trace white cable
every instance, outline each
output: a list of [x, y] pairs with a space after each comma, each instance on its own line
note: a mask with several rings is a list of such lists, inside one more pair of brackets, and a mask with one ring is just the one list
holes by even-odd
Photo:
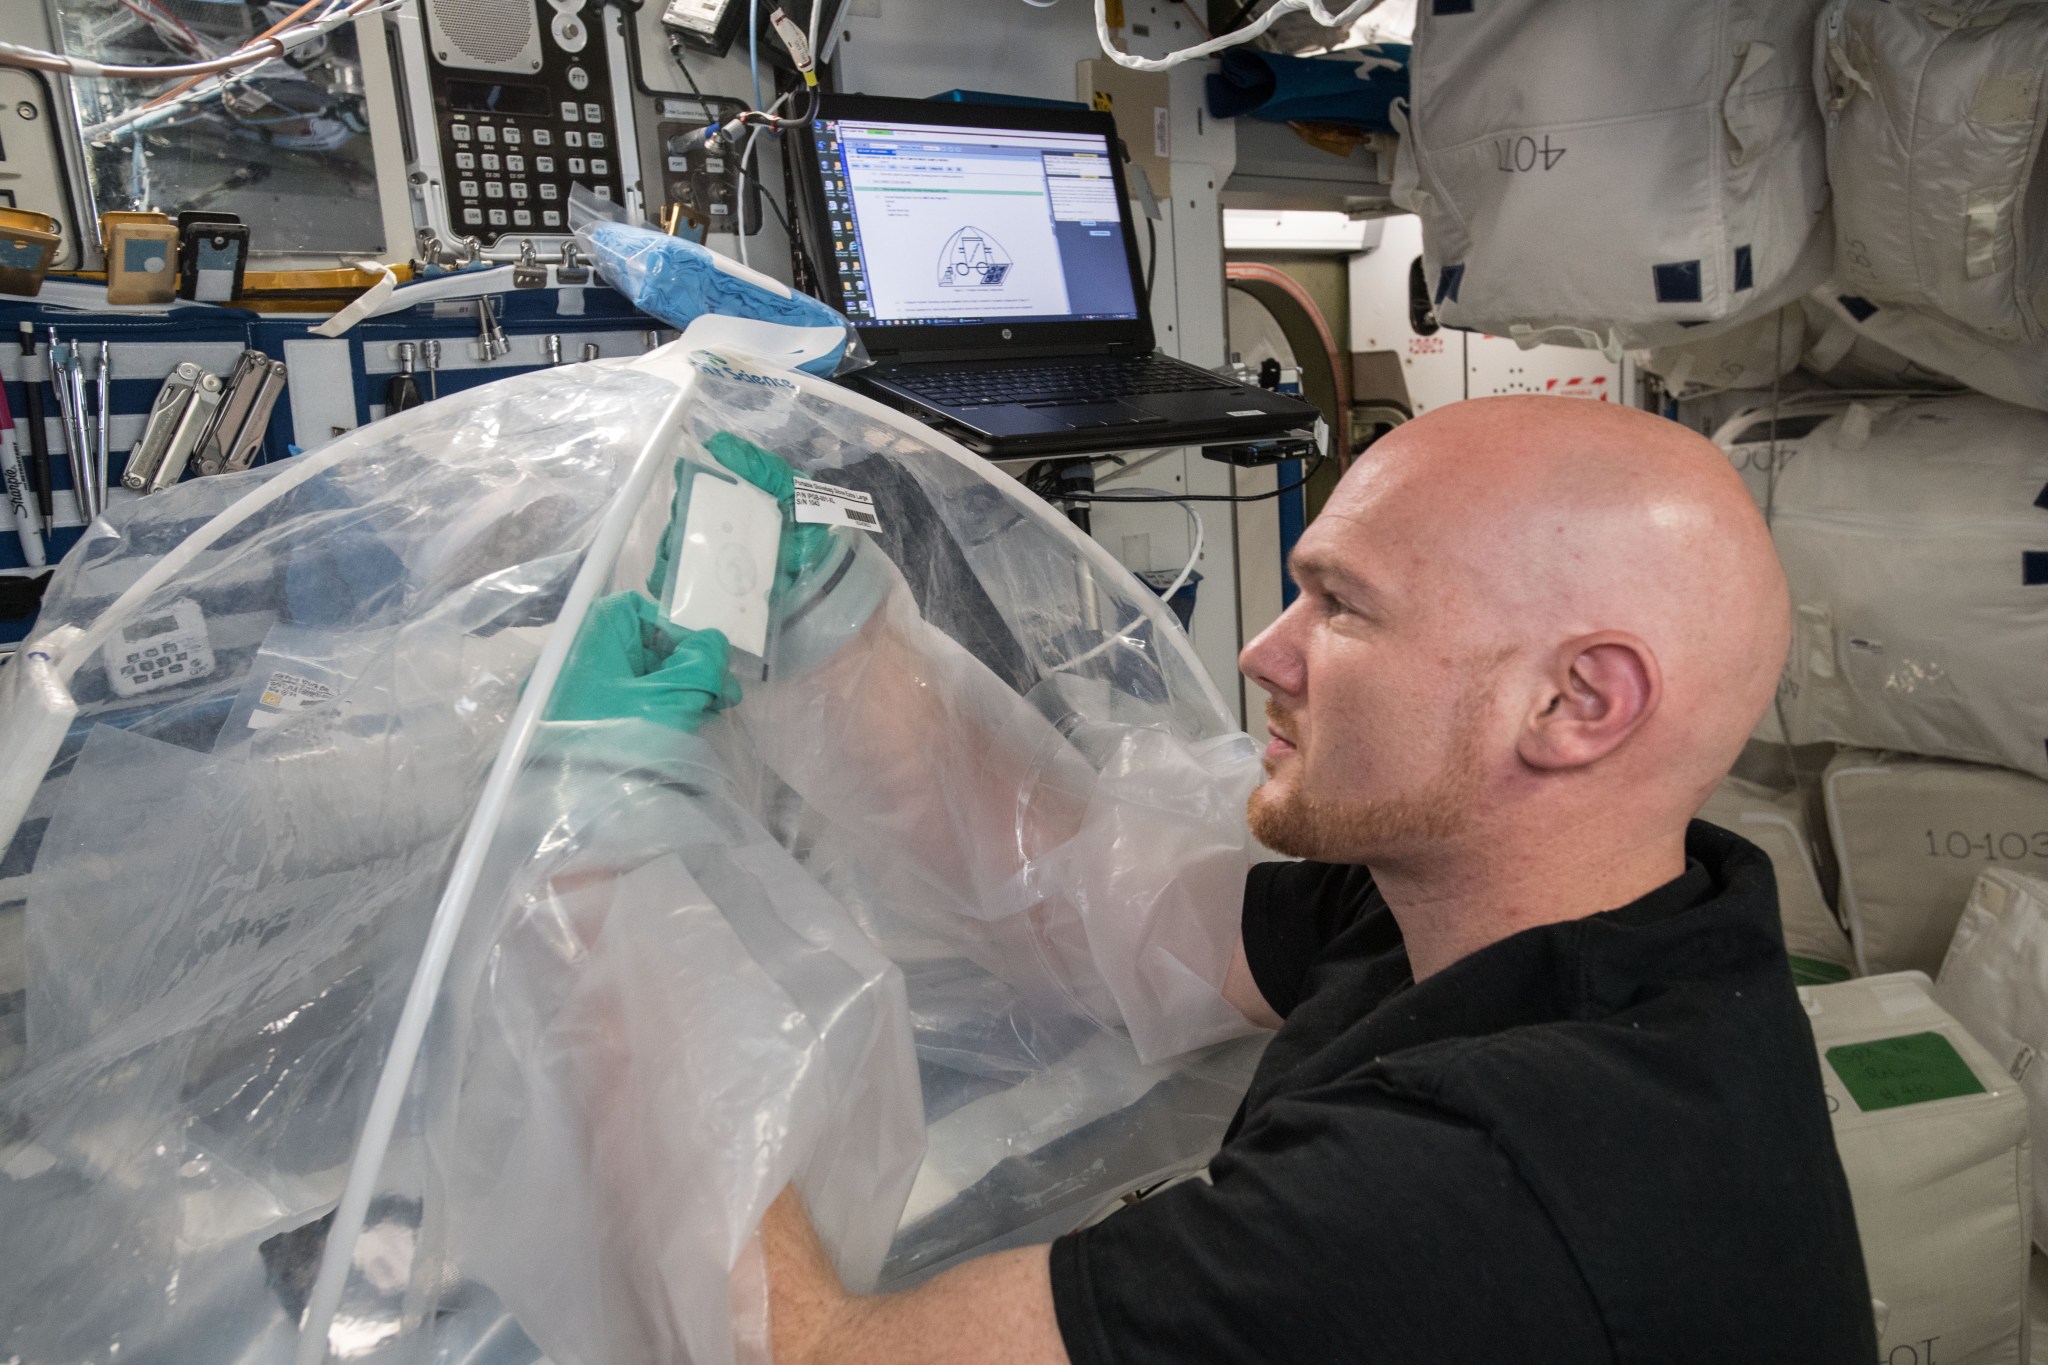
[[80, 78], [153, 80], [207, 76], [284, 56], [290, 49], [317, 38], [371, 7], [377, 0], [351, 0], [344, 7], [324, 13], [308, 23], [290, 28], [212, 60], [163, 66], [109, 65], [0, 40], [0, 65], [28, 67]]
[[591, 603], [610, 576], [624, 540], [668, 454], [669, 443], [694, 390], [694, 373], [685, 376], [610, 504], [543, 647], [480, 796], [434, 916], [349, 1167], [348, 1178], [328, 1232], [296, 1348], [295, 1365], [324, 1365], [329, 1336], [367, 1213], [457, 939], [478, 884], [485, 859], [574, 638]]
[[1113, 44], [1107, 17], [1107, 0], [1095, 0], [1095, 15], [1098, 40], [1105, 55], [1124, 67], [1144, 71], [1163, 71], [1177, 65], [1246, 43], [1262, 34], [1286, 13], [1305, 12], [1317, 23], [1327, 27], [1346, 27], [1379, 5], [1383, 0], [1357, 0], [1334, 15], [1325, 11], [1318, 0], [1278, 0], [1247, 26], [1161, 58], [1143, 58], [1121, 50]]
[[[1188, 518], [1192, 545], [1190, 556], [1169, 588], [1158, 594], [1160, 601], [1170, 609], [1170, 600], [1188, 581], [1203, 553], [1205, 537], [1205, 528], [1197, 510], [1191, 503], [1174, 499]], [[1141, 614], [1085, 652], [1048, 669], [1047, 674], [1070, 670], [1093, 659], [1113, 646], [1120, 644], [1147, 618]], [[1137, 486], [1119, 486], [1119, 492], [1157, 495], [1172, 499], [1172, 494], [1160, 489]]]

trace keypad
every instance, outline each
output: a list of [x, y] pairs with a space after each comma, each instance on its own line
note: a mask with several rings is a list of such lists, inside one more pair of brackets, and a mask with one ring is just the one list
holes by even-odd
[[175, 640], [164, 644], [127, 652], [118, 671], [133, 684], [142, 685], [170, 678], [176, 680], [191, 671], [193, 657], [184, 642]]
[[[606, 105], [596, 101], [563, 99], [550, 107], [552, 116], [486, 111], [455, 113], [447, 125], [450, 144], [449, 207], [452, 221], [490, 241], [494, 235], [487, 228], [538, 228], [559, 232], [564, 226], [563, 202], [577, 182], [602, 199], [617, 200], [619, 191], [606, 181], [620, 173], [616, 158], [607, 154], [617, 145], [607, 125], [610, 118]], [[555, 156], [557, 146], [577, 154]]]

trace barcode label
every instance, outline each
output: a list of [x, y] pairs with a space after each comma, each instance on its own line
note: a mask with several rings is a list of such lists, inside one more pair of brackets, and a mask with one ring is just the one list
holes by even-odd
[[279, 724], [293, 712], [334, 698], [337, 694], [336, 689], [317, 680], [277, 669], [269, 677], [248, 722], [251, 729], [267, 729]]
[[869, 531], [880, 531], [873, 496], [864, 492], [798, 477], [794, 482], [794, 519], [799, 523], [849, 527]]

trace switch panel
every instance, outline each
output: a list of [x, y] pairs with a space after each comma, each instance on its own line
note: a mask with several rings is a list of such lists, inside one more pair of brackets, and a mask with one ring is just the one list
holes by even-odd
[[[666, 202], [679, 204], [716, 232], [733, 232], [740, 207], [738, 144], [721, 137], [707, 145], [702, 122], [660, 121], [656, 129], [662, 163], [661, 181]], [[744, 231], [751, 236], [760, 230], [761, 208], [758, 175], [762, 160], [758, 152], [745, 188]]]

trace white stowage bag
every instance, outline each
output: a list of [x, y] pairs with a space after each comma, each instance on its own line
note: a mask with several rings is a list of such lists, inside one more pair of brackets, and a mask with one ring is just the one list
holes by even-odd
[[[0, 1357], [42, 1362], [442, 1360], [478, 1365], [725, 1365], [763, 1359], [765, 1297], [753, 1232], [765, 1206], [793, 1180], [851, 1286], [897, 1285], [981, 1248], [1071, 1228], [1132, 1187], [1205, 1163], [1243, 1092], [1258, 1044], [1219, 993], [1252, 856], [1243, 808], [1258, 762], [1161, 602], [1070, 524], [965, 450], [827, 383], [683, 341], [640, 361], [543, 370], [463, 393], [364, 428], [309, 456], [115, 506], [59, 570], [0, 720], [0, 742], [43, 758], [8, 773], [25, 812], [7, 856], [26, 866], [29, 1042], [26, 1066], [0, 1085]], [[872, 494], [880, 532], [832, 531], [861, 593], [826, 594], [770, 639], [769, 673], [693, 737], [644, 719], [545, 720], [562, 661], [593, 603], [644, 584], [669, 517], [676, 466], [724, 431], [781, 454], [801, 473]], [[115, 686], [114, 672], [168, 635], [187, 672]]]
[[1823, 894], [1804, 820], [1796, 795], [1778, 793], [1760, 785], [1731, 777], [1724, 780], [1699, 812], [1697, 817], [1739, 834], [1762, 849], [1772, 862], [1777, 888], [1781, 924], [1795, 982], [1802, 985], [1831, 983], [1851, 976], [1854, 959], [1850, 943]]
[[[2048, 881], [1995, 867], [1982, 873], [1974, 886], [1935, 986], [1935, 998], [2022, 1084], [2036, 1125], [2048, 1122], [2048, 1067], [2034, 1068], [2040, 1052], [2048, 1051]], [[2036, 1244], [2048, 1237], [2048, 1215], [2042, 1201], [2048, 1198], [2048, 1175], [2040, 1165], [2048, 1156], [2048, 1144], [2034, 1143], [2032, 1227]]]
[[1938, 970], [1978, 873], [1995, 867], [2048, 876], [2048, 783], [2003, 769], [1846, 749], [1832, 758], [1823, 777], [1823, 791], [1839, 877], [1839, 900], [1863, 972]]
[[1822, 1061], [1821, 1072], [1839, 1154], [1849, 1185], [1879, 1328], [1879, 1360], [1931, 1365], [2024, 1365], [2028, 1358], [2030, 1162], [2026, 1097], [2001, 1064], [1932, 1000], [1926, 975], [1908, 972], [1801, 989]]
[[1837, 289], [1822, 289], [1811, 296], [1834, 322], [1853, 331], [1860, 340], [1850, 359], [1874, 342], [1885, 353], [1905, 358], [1911, 368], [1902, 372], [1894, 365], [1882, 365], [1867, 378], [1880, 387], [1895, 387], [1901, 382], [1922, 388], [1925, 374], [1951, 376], [1973, 390], [2005, 402], [2039, 410], [2048, 410], [2048, 340], [2000, 341], [1926, 309], [1908, 305], [1880, 304]]
[[[1796, 628], [1777, 709], [1792, 743], [1830, 742], [2002, 765], [2048, 777], [2048, 495], [2048, 417], [1972, 394], [1928, 399], [1809, 400], [1782, 408], [1775, 460], [1752, 460], [1745, 476], [1768, 514], [1792, 593]], [[1758, 454], [1770, 413], [1761, 408], [1726, 424], [1714, 437], [1731, 455]]]
[[1538, 0], [1490, 0], [1481, 4], [1419, 6], [1411, 77], [1413, 92], [1398, 150], [1393, 198], [1423, 218], [1427, 278], [1442, 322], [1535, 343], [1653, 347], [1699, 338], [1698, 328], [1764, 316], [1824, 281], [1832, 252], [1821, 123], [1811, 87], [1812, 32], [1819, 1], [1651, 0], [1561, 5]]
[[1841, 292], [1877, 303], [1922, 308], [2000, 343], [2036, 341], [2048, 334], [2048, 172], [2037, 163], [2048, 122], [2048, 6], [1996, 0], [1830, 0], [1818, 20], [1813, 75], [1825, 108], [1828, 173], [1834, 193], [1836, 276]]

